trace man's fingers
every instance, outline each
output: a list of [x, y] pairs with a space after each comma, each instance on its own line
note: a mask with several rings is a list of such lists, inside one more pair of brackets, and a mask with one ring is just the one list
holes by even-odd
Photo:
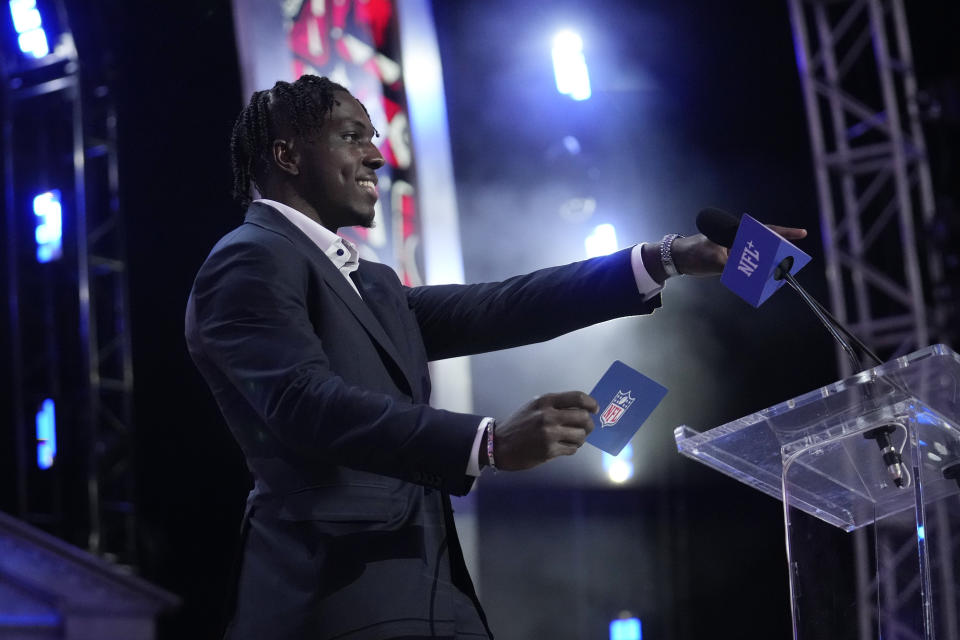
[[790, 240], [805, 238], [808, 234], [806, 229], [780, 226], [776, 225], [766, 225], [771, 229], [783, 237]]
[[549, 409], [544, 412], [544, 418], [546, 426], [551, 427], [555, 426], [561, 428], [571, 428], [583, 431], [588, 435], [593, 429], [594, 424], [590, 413], [583, 409]]
[[579, 450], [579, 446], [574, 445], [561, 442], [556, 442], [551, 445], [550, 452], [550, 457], [552, 458], [563, 455], [568, 456], [574, 455]]
[[582, 409], [595, 414], [599, 408], [595, 399], [581, 391], [569, 391], [565, 392], [546, 394], [536, 399], [541, 408], [570, 409]]
[[597, 401], [582, 391], [568, 391], [538, 397], [497, 427], [497, 448], [496, 457], [501, 468], [515, 470], [531, 468], [559, 455], [572, 455], [582, 446], [594, 426], [591, 414], [598, 411]]
[[588, 429], [563, 426], [557, 428], [556, 435], [558, 443], [574, 446], [578, 448], [584, 444], [590, 432]]

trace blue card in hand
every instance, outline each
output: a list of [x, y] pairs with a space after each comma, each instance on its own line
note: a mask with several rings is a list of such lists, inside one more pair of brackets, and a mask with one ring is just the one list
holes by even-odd
[[587, 438], [587, 442], [612, 455], [618, 455], [668, 392], [666, 388], [620, 361], [615, 361], [596, 385], [590, 395], [596, 400], [599, 406], [599, 413], [593, 416], [595, 428]]

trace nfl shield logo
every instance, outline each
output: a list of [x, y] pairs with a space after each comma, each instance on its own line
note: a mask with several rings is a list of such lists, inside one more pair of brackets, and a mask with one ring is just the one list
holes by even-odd
[[634, 402], [635, 398], [631, 394], [631, 390], [624, 392], [619, 390], [600, 416], [601, 424], [601, 428], [613, 426], [617, 423]]

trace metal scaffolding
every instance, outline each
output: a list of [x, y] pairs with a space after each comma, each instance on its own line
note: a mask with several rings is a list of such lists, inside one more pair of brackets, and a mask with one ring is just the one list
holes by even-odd
[[[934, 196], [924, 137], [920, 122], [909, 34], [902, 0], [788, 0], [796, 53], [808, 121], [818, 195], [830, 304], [835, 316], [853, 329], [865, 343], [886, 359], [912, 352], [938, 338], [944, 315], [928, 293], [944, 279], [941, 258], [924, 233], [934, 219]], [[837, 364], [844, 377], [853, 372], [838, 348]]]
[[[834, 314], [885, 360], [900, 356], [939, 340], [945, 331], [946, 311], [933, 294], [945, 279], [941, 257], [927, 235], [935, 216], [934, 194], [918, 104], [909, 33], [902, 0], [788, 0], [797, 60], [808, 121], [818, 195], [830, 304]], [[898, 580], [898, 562], [916, 562], [917, 533], [893, 540], [880, 535], [873, 541], [863, 529], [856, 532], [857, 587], [860, 639], [875, 638], [882, 629], [883, 638], [920, 638], [896, 619], [916, 603], [921, 585]], [[853, 373], [842, 350], [837, 349], [838, 368], [843, 378]], [[879, 620], [878, 598], [892, 619]], [[946, 572], [940, 578], [951, 580]]]
[[[7, 228], [14, 420], [17, 438], [18, 515], [98, 554], [126, 564], [136, 564], [136, 534], [134, 502], [133, 381], [125, 240], [119, 197], [116, 112], [109, 86], [96, 80], [103, 69], [83, 67], [60, 6], [60, 34], [53, 52], [36, 60], [7, 53], [3, 58], [5, 215]], [[44, 263], [35, 258], [32, 197], [51, 188], [61, 192], [63, 213], [62, 258]], [[45, 469], [36, 463], [33, 412], [48, 397], [56, 403], [57, 455], [52, 466]]]

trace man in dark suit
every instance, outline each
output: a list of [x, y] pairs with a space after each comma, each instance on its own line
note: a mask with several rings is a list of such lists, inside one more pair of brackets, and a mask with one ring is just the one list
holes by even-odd
[[404, 288], [390, 267], [357, 259], [355, 247], [334, 234], [341, 226], [371, 226], [377, 197], [375, 172], [383, 163], [366, 110], [346, 90], [324, 78], [306, 77], [254, 94], [236, 124], [232, 145], [236, 192], [247, 199], [251, 180], [263, 198], [250, 204], [243, 224], [218, 242], [197, 275], [186, 312], [187, 345], [244, 453], [255, 482], [244, 519], [243, 551], [230, 638], [352, 639], [492, 637], [468, 575], [454, 527], [449, 496], [466, 494], [484, 466], [517, 471], [578, 450], [590, 430], [597, 402], [579, 391], [543, 395], [503, 421], [431, 408], [427, 361], [538, 342], [614, 317], [652, 312], [659, 304], [658, 289], [669, 273], [717, 274], [726, 260], [726, 251], [702, 237], [676, 238], [491, 284]]

